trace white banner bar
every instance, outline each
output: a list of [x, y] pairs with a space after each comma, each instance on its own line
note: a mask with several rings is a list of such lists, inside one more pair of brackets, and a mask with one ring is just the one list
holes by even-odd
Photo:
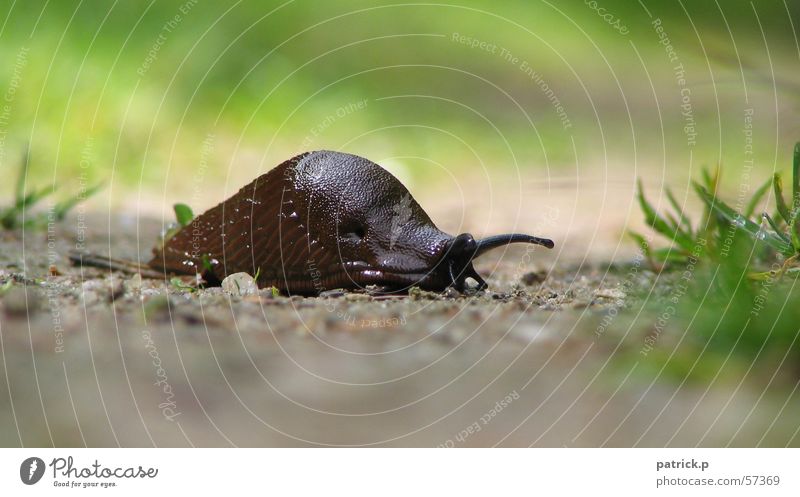
[[642, 492], [646, 495], [800, 495], [797, 471], [800, 452], [796, 449], [374, 449], [5, 449], [0, 452], [0, 493], [9, 496], [97, 493], [105, 495], [166, 495], [172, 492], [200, 492], [206, 496], [218, 492], [246, 492], [246, 496], [258, 489], [269, 495], [347, 495], [390, 496], [429, 495], [440, 492], [444, 495], [548, 494], [543, 492]]

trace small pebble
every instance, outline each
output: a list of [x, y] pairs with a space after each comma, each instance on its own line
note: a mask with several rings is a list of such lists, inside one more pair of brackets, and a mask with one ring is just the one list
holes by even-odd
[[622, 290], [616, 289], [599, 289], [593, 294], [597, 297], [611, 299], [616, 300], [620, 300], [625, 299], [626, 295]]
[[133, 276], [124, 282], [127, 290], [132, 292], [141, 290], [143, 282], [141, 275], [137, 273]]
[[319, 295], [320, 298], [338, 298], [342, 297], [347, 293], [342, 289], [332, 289], [334, 290], [329, 290], [321, 292]]
[[280, 296], [280, 291], [275, 287], [267, 287], [259, 290], [258, 295], [265, 299], [273, 299]]
[[452, 287], [447, 287], [442, 294], [443, 297], [449, 299], [453, 299], [458, 298], [461, 296], [459, 292], [455, 289]]
[[525, 273], [521, 278], [522, 283], [529, 286], [540, 283], [544, 282], [547, 278], [549, 272], [542, 270]]
[[253, 277], [245, 272], [240, 272], [229, 275], [223, 280], [221, 286], [224, 292], [230, 295], [239, 296], [253, 295], [258, 294], [258, 287]]
[[119, 278], [115, 278], [110, 282], [109, 301], [113, 302], [125, 296], [126, 291], [126, 287], [123, 280]]

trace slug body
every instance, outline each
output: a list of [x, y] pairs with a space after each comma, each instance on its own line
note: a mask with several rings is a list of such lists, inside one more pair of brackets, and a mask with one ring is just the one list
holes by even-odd
[[227, 200], [197, 217], [154, 252], [154, 258], [147, 264], [151, 268], [169, 273], [188, 274], [201, 273], [204, 279], [213, 284], [234, 273], [241, 272], [257, 275], [259, 286], [274, 286], [288, 293], [313, 294], [336, 288], [356, 288], [373, 285], [401, 291], [413, 286], [439, 291], [451, 286], [464, 292], [467, 278], [473, 278], [481, 289], [487, 285], [472, 267], [472, 259], [489, 249], [512, 242], [536, 243], [551, 248], [552, 241], [525, 235], [502, 235], [477, 241], [468, 233], [454, 237], [439, 230], [402, 184], [386, 170], [364, 158], [332, 151], [317, 151], [298, 155], [259, 177]]

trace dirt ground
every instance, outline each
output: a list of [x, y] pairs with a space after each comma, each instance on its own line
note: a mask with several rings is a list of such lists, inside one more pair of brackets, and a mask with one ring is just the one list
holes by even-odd
[[[273, 296], [268, 288], [249, 296], [230, 296], [217, 287], [192, 291], [167, 282], [69, 265], [66, 254], [84, 234], [88, 250], [123, 258], [146, 258], [160, 228], [160, 222], [124, 215], [87, 217], [85, 233], [74, 218], [50, 232], [3, 232], [0, 253], [2, 380], [0, 384], [0, 445], [7, 446], [652, 446], [786, 445], [797, 434], [798, 422], [786, 413], [787, 398], [764, 402], [759, 391], [746, 385], [684, 386], [667, 379], [643, 382], [618, 362], [620, 348], [639, 347], [651, 322], [642, 317], [634, 327], [622, 318], [603, 328], [600, 324], [625, 306], [626, 296], [621, 280], [625, 270], [608, 271], [609, 262], [585, 261], [580, 250], [568, 255], [537, 250], [531, 263], [519, 246], [483, 259], [475, 265], [491, 285], [488, 291], [472, 296], [415, 292], [404, 298], [332, 291], [318, 298]], [[655, 275], [643, 268], [634, 284], [650, 284]], [[60, 275], [48, 275], [52, 263]]]

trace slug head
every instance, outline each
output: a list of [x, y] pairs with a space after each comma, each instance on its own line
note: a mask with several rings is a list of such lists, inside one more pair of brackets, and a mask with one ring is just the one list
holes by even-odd
[[338, 152], [322, 151], [309, 154], [297, 163], [294, 169], [295, 210], [308, 228], [309, 239], [323, 247], [334, 256], [334, 264], [327, 274], [343, 271], [351, 286], [377, 285], [402, 290], [415, 285], [426, 287], [442, 251], [452, 237], [438, 229], [404, 186], [386, 170], [364, 158]]
[[553, 249], [554, 243], [550, 240], [523, 234], [513, 234], [499, 235], [476, 241], [470, 233], [464, 233], [453, 238], [447, 246], [439, 265], [446, 271], [443, 277], [449, 281], [448, 286], [452, 286], [460, 292], [464, 292], [467, 288], [466, 279], [473, 278], [478, 283], [477, 290], [483, 290], [488, 286], [474, 268], [472, 262], [477, 257], [489, 250], [512, 243], [528, 243], [545, 246]]

